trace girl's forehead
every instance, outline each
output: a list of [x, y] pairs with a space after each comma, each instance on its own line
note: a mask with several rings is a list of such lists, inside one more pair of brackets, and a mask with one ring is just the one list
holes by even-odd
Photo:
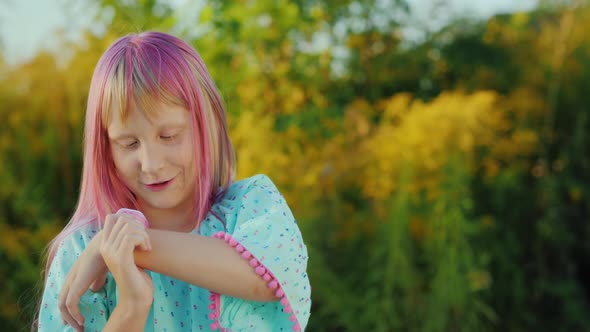
[[133, 129], [144, 130], [142, 129], [169, 127], [187, 126], [190, 122], [190, 115], [187, 109], [179, 105], [161, 103], [149, 111], [136, 107], [130, 107], [125, 116], [113, 108], [107, 130], [109, 133], [123, 131]]

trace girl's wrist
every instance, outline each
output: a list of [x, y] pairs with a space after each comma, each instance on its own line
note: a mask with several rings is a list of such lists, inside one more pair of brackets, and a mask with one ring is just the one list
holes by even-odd
[[126, 318], [133, 319], [137, 319], [146, 318], [149, 313], [151, 309], [151, 302], [147, 301], [131, 300], [126, 300], [122, 298], [117, 304], [116, 308], [124, 312]]
[[125, 328], [125, 331], [144, 331], [146, 322], [149, 315], [149, 310], [143, 310], [143, 309], [133, 305], [127, 305], [122, 303], [118, 303], [114, 310], [109, 319], [109, 323], [113, 324], [110, 329], [105, 328], [105, 331], [118, 331], [123, 330], [120, 328]]

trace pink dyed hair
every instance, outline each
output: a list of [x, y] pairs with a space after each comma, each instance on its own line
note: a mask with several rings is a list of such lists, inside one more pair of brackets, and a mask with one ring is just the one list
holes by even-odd
[[184, 106], [191, 114], [191, 123], [194, 135], [197, 181], [194, 202], [194, 213], [196, 225], [205, 218], [218, 194], [227, 188], [235, 176], [235, 153], [228, 134], [225, 111], [220, 95], [202, 60], [196, 51], [181, 39], [161, 32], [145, 32], [125, 36], [114, 42], [101, 57], [95, 69], [91, 82], [86, 113], [84, 135], [84, 154], [81, 189], [77, 207], [69, 223], [50, 243], [46, 271], [48, 270], [58, 246], [67, 235], [85, 224], [94, 224], [101, 228], [106, 215], [122, 208], [139, 208], [133, 194], [117, 176], [110, 150], [106, 128], [112, 111], [119, 110], [121, 118], [125, 119], [131, 107], [136, 105], [149, 116], [157, 103], [162, 102]]

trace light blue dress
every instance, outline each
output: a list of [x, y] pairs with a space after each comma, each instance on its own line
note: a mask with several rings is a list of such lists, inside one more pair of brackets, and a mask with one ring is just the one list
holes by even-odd
[[[147, 320], [145, 331], [208, 331], [217, 329], [228, 331], [283, 331], [304, 330], [310, 315], [311, 299], [311, 289], [306, 269], [308, 257], [298, 226], [287, 204], [270, 179], [264, 175], [259, 175], [233, 183], [222, 197], [215, 203], [207, 217], [193, 233], [224, 239], [236, 252], [249, 261], [253, 269], [273, 287], [280, 301], [270, 302], [248, 301], [213, 293], [207, 290], [164, 275], [148, 271], [154, 283], [154, 301]], [[69, 235], [59, 247], [49, 270], [39, 316], [39, 331], [74, 331], [69, 325], [65, 325], [60, 316], [57, 302], [58, 294], [68, 272], [87, 244], [98, 231], [89, 225]], [[88, 291], [81, 298], [80, 309], [85, 318], [85, 331], [102, 331], [117, 302], [118, 297], [116, 284], [109, 272], [105, 287], [97, 293]]]

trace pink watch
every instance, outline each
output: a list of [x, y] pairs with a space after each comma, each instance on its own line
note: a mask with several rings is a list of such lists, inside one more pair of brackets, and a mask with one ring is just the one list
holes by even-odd
[[126, 214], [132, 216], [136, 220], [143, 224], [145, 228], [149, 228], [149, 224], [146, 218], [143, 213], [137, 210], [125, 208], [122, 208], [117, 211], [117, 214], [121, 213]]

